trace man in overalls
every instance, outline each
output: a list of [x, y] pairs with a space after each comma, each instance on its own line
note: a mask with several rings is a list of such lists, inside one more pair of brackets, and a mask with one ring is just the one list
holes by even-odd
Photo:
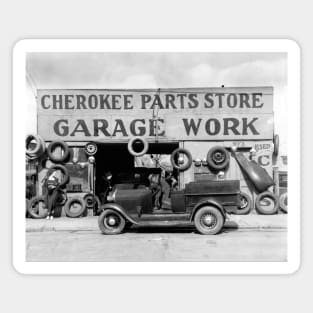
[[46, 218], [47, 219], [53, 219], [54, 210], [59, 191], [59, 180], [54, 169], [49, 169], [44, 180], [44, 184], [46, 188], [45, 201], [46, 206], [48, 210], [48, 214]]

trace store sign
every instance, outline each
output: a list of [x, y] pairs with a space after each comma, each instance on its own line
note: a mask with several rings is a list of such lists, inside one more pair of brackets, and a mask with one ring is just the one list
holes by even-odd
[[136, 136], [169, 140], [214, 140], [273, 139], [273, 89], [269, 87], [263, 88], [226, 88], [143, 90], [38, 90], [38, 133], [46, 140], [53, 140], [60, 139], [69, 141], [112, 140], [117, 139], [121, 140]]

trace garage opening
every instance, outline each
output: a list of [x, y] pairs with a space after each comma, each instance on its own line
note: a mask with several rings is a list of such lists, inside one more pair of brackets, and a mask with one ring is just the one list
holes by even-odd
[[155, 202], [155, 206], [161, 207], [164, 206], [169, 207], [170, 184], [164, 180], [170, 176], [173, 182], [178, 181], [178, 172], [171, 167], [170, 157], [173, 151], [179, 147], [179, 142], [173, 143], [150, 143], [147, 153], [142, 156], [134, 156], [130, 154], [127, 147], [127, 143], [97, 143], [98, 150], [95, 156], [96, 169], [95, 174], [95, 192], [104, 203], [105, 201], [105, 195], [109, 186], [106, 177], [109, 173], [112, 177], [110, 182], [111, 186], [118, 185], [131, 186], [146, 187], [160, 190], [156, 193]]

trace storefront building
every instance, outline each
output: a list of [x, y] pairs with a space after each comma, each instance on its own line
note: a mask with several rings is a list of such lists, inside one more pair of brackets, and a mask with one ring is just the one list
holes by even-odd
[[[140, 161], [145, 157], [158, 156], [158, 161], [169, 158], [173, 151], [178, 148], [188, 149], [192, 157], [192, 165], [186, 170], [177, 172], [178, 187], [183, 188], [187, 182], [216, 178], [220, 171], [212, 170], [208, 164], [207, 154], [210, 149], [216, 146], [225, 147], [228, 151], [234, 146], [249, 159], [253, 159], [269, 173], [272, 177], [277, 155], [278, 143], [274, 138], [273, 87], [248, 87], [220, 88], [149, 89], [135, 90], [83, 90], [57, 89], [37, 90], [37, 132], [43, 139], [48, 147], [51, 142], [62, 141], [69, 145], [70, 153], [66, 165], [71, 179], [67, 187], [68, 194], [82, 194], [91, 192], [100, 197], [104, 185], [103, 176], [109, 171], [116, 176], [139, 166]], [[235, 159], [230, 157], [228, 167], [222, 170], [223, 179], [240, 179], [240, 189], [254, 198], [253, 188], [242, 172]], [[145, 156], [136, 157], [136, 148], [131, 154], [128, 148], [129, 141], [138, 137], [143, 138], [147, 145]], [[97, 151], [92, 162], [86, 153], [86, 143], [95, 143]], [[45, 171], [45, 165], [39, 171], [39, 182]]]

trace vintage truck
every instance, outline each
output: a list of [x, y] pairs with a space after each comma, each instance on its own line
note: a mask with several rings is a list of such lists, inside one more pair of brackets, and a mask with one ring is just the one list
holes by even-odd
[[166, 210], [157, 208], [153, 205], [153, 191], [148, 187], [142, 184], [118, 184], [111, 188], [107, 195], [107, 202], [100, 207], [101, 212], [98, 219], [98, 224], [102, 233], [107, 235], [118, 234], [131, 225], [152, 226], [190, 226], [194, 225], [199, 234], [210, 235], [218, 234], [222, 229], [224, 225], [227, 213], [234, 213], [240, 208], [241, 204], [240, 187], [239, 180], [218, 180], [210, 181], [189, 182], [183, 190], [173, 190], [171, 193], [171, 208]]

